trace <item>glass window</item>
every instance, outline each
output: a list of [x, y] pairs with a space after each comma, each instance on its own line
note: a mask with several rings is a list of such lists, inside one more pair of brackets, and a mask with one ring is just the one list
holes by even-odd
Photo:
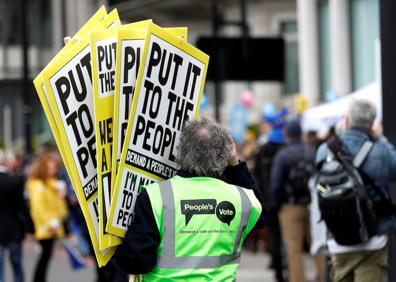
[[[50, 46], [52, 39], [51, 12], [51, 5], [50, 0], [32, 0], [26, 1], [27, 5], [26, 9], [27, 15], [27, 23], [28, 31], [27, 35], [28, 39], [28, 44], [37, 44], [41, 46]], [[6, 36], [6, 43], [10, 45], [17, 45], [22, 44], [22, 23], [21, 18], [22, 14], [21, 3], [20, 1], [10, 1], [1, 3], [2, 12], [6, 11], [7, 15], [3, 15], [0, 21], [0, 40], [3, 40], [3, 36]]]
[[41, 2], [40, 13], [41, 11], [41, 16], [39, 24], [40, 29], [39, 30], [39, 34], [40, 42], [36, 42], [42, 45], [40, 46], [44, 46], [48, 47], [51, 46], [52, 40], [52, 35], [51, 14], [51, 5], [50, 0], [42, 0]]
[[22, 40], [22, 24], [20, 15], [21, 9], [15, 5], [10, 5], [9, 14], [10, 12], [9, 19], [9, 26], [8, 24], [9, 29], [7, 33], [8, 36], [7, 41], [8, 44], [21, 44]]
[[289, 94], [294, 94], [299, 92], [299, 76], [298, 53], [297, 26], [297, 21], [289, 21], [281, 23], [281, 32], [285, 41], [285, 64], [284, 68], [285, 72], [284, 93]]
[[359, 89], [374, 81], [376, 78], [376, 69], [377, 65], [376, 60], [376, 42], [379, 42], [379, 0], [352, 0], [351, 5], [351, 20], [352, 40], [353, 86], [354, 90]]
[[324, 97], [327, 92], [331, 89], [331, 70], [330, 47], [330, 38], [329, 5], [328, 1], [321, 0], [323, 1], [319, 1], [319, 37], [320, 75], [320, 87], [321, 97]]

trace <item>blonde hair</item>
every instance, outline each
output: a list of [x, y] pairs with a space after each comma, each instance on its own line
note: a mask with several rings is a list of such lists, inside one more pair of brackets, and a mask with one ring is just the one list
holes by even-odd
[[41, 180], [45, 182], [49, 178], [52, 176], [48, 174], [47, 163], [50, 161], [55, 161], [57, 166], [57, 170], [59, 170], [61, 166], [61, 161], [59, 155], [54, 152], [45, 152], [40, 155], [37, 158], [33, 164], [30, 173], [29, 178], [32, 178]]

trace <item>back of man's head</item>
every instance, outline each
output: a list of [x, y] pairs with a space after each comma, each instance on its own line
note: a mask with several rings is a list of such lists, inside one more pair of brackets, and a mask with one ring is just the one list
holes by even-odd
[[297, 120], [291, 120], [286, 126], [286, 135], [289, 140], [301, 140], [302, 134], [302, 129], [299, 121]]
[[214, 122], [202, 119], [198, 121], [190, 121], [186, 122], [181, 132], [180, 142], [178, 148], [177, 157], [176, 161], [180, 170], [186, 171], [198, 176], [210, 176], [214, 177], [219, 176], [222, 174], [226, 167], [232, 151], [232, 145], [229, 133], [227, 130]]
[[377, 114], [376, 106], [370, 101], [365, 99], [356, 99], [350, 103], [347, 115], [348, 121], [348, 128], [360, 128], [368, 130], [372, 128], [374, 122]]

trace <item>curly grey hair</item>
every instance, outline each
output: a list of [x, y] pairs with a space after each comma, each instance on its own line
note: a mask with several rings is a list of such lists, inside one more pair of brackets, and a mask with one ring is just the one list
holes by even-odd
[[177, 164], [180, 169], [199, 176], [209, 176], [213, 177], [220, 176], [224, 171], [232, 152], [232, 144], [229, 131], [218, 124], [204, 119], [197, 121], [190, 121], [186, 122], [181, 132], [180, 142], [178, 147], [176, 161]]
[[375, 120], [377, 114], [377, 110], [375, 105], [371, 101], [364, 99], [355, 99], [350, 103], [347, 115], [349, 119], [349, 127], [354, 127], [366, 129], [370, 130]]

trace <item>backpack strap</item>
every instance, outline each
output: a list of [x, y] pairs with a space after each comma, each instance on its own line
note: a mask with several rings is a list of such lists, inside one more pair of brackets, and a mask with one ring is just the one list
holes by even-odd
[[[344, 146], [341, 140], [337, 137], [335, 137], [328, 141], [327, 144], [329, 149], [329, 153], [333, 154], [333, 156], [337, 158], [341, 156], [347, 156], [352, 158], [352, 156], [348, 149]], [[368, 155], [372, 148], [374, 144], [371, 140], [366, 140], [361, 147], [358, 152], [353, 159], [353, 163], [354, 167], [359, 168], [362, 164]]]
[[357, 168], [359, 168], [362, 164], [368, 155], [371, 150], [373, 146], [373, 142], [372, 142], [368, 140], [366, 141], [365, 141], [356, 155], [353, 160], [353, 165]]
[[[380, 200], [382, 208], [386, 210], [388, 214], [396, 214], [396, 207], [389, 199], [384, 193], [366, 173], [359, 168], [367, 157], [372, 148], [374, 144], [371, 140], [366, 140], [361, 147], [356, 155], [353, 159], [353, 164], [355, 168], [357, 168], [361, 176], [363, 176], [364, 180], [369, 186], [373, 188], [374, 192], [379, 196], [381, 200]], [[350, 153], [346, 147], [342, 144], [341, 140], [337, 137], [335, 137], [327, 142], [328, 147], [329, 149], [329, 153], [331, 153], [345, 164], [348, 164], [343, 159], [338, 157], [343, 156], [352, 157]]]
[[302, 154], [297, 150], [294, 148], [290, 146], [285, 151], [286, 155], [290, 157], [294, 162], [298, 162], [298, 161], [303, 160], [310, 161], [308, 160], [314, 159], [314, 150], [307, 146], [304, 147], [304, 153]]
[[348, 151], [345, 148], [341, 140], [336, 136], [326, 142], [326, 143], [328, 147], [328, 157], [332, 157], [337, 158], [341, 155], [350, 155]]

